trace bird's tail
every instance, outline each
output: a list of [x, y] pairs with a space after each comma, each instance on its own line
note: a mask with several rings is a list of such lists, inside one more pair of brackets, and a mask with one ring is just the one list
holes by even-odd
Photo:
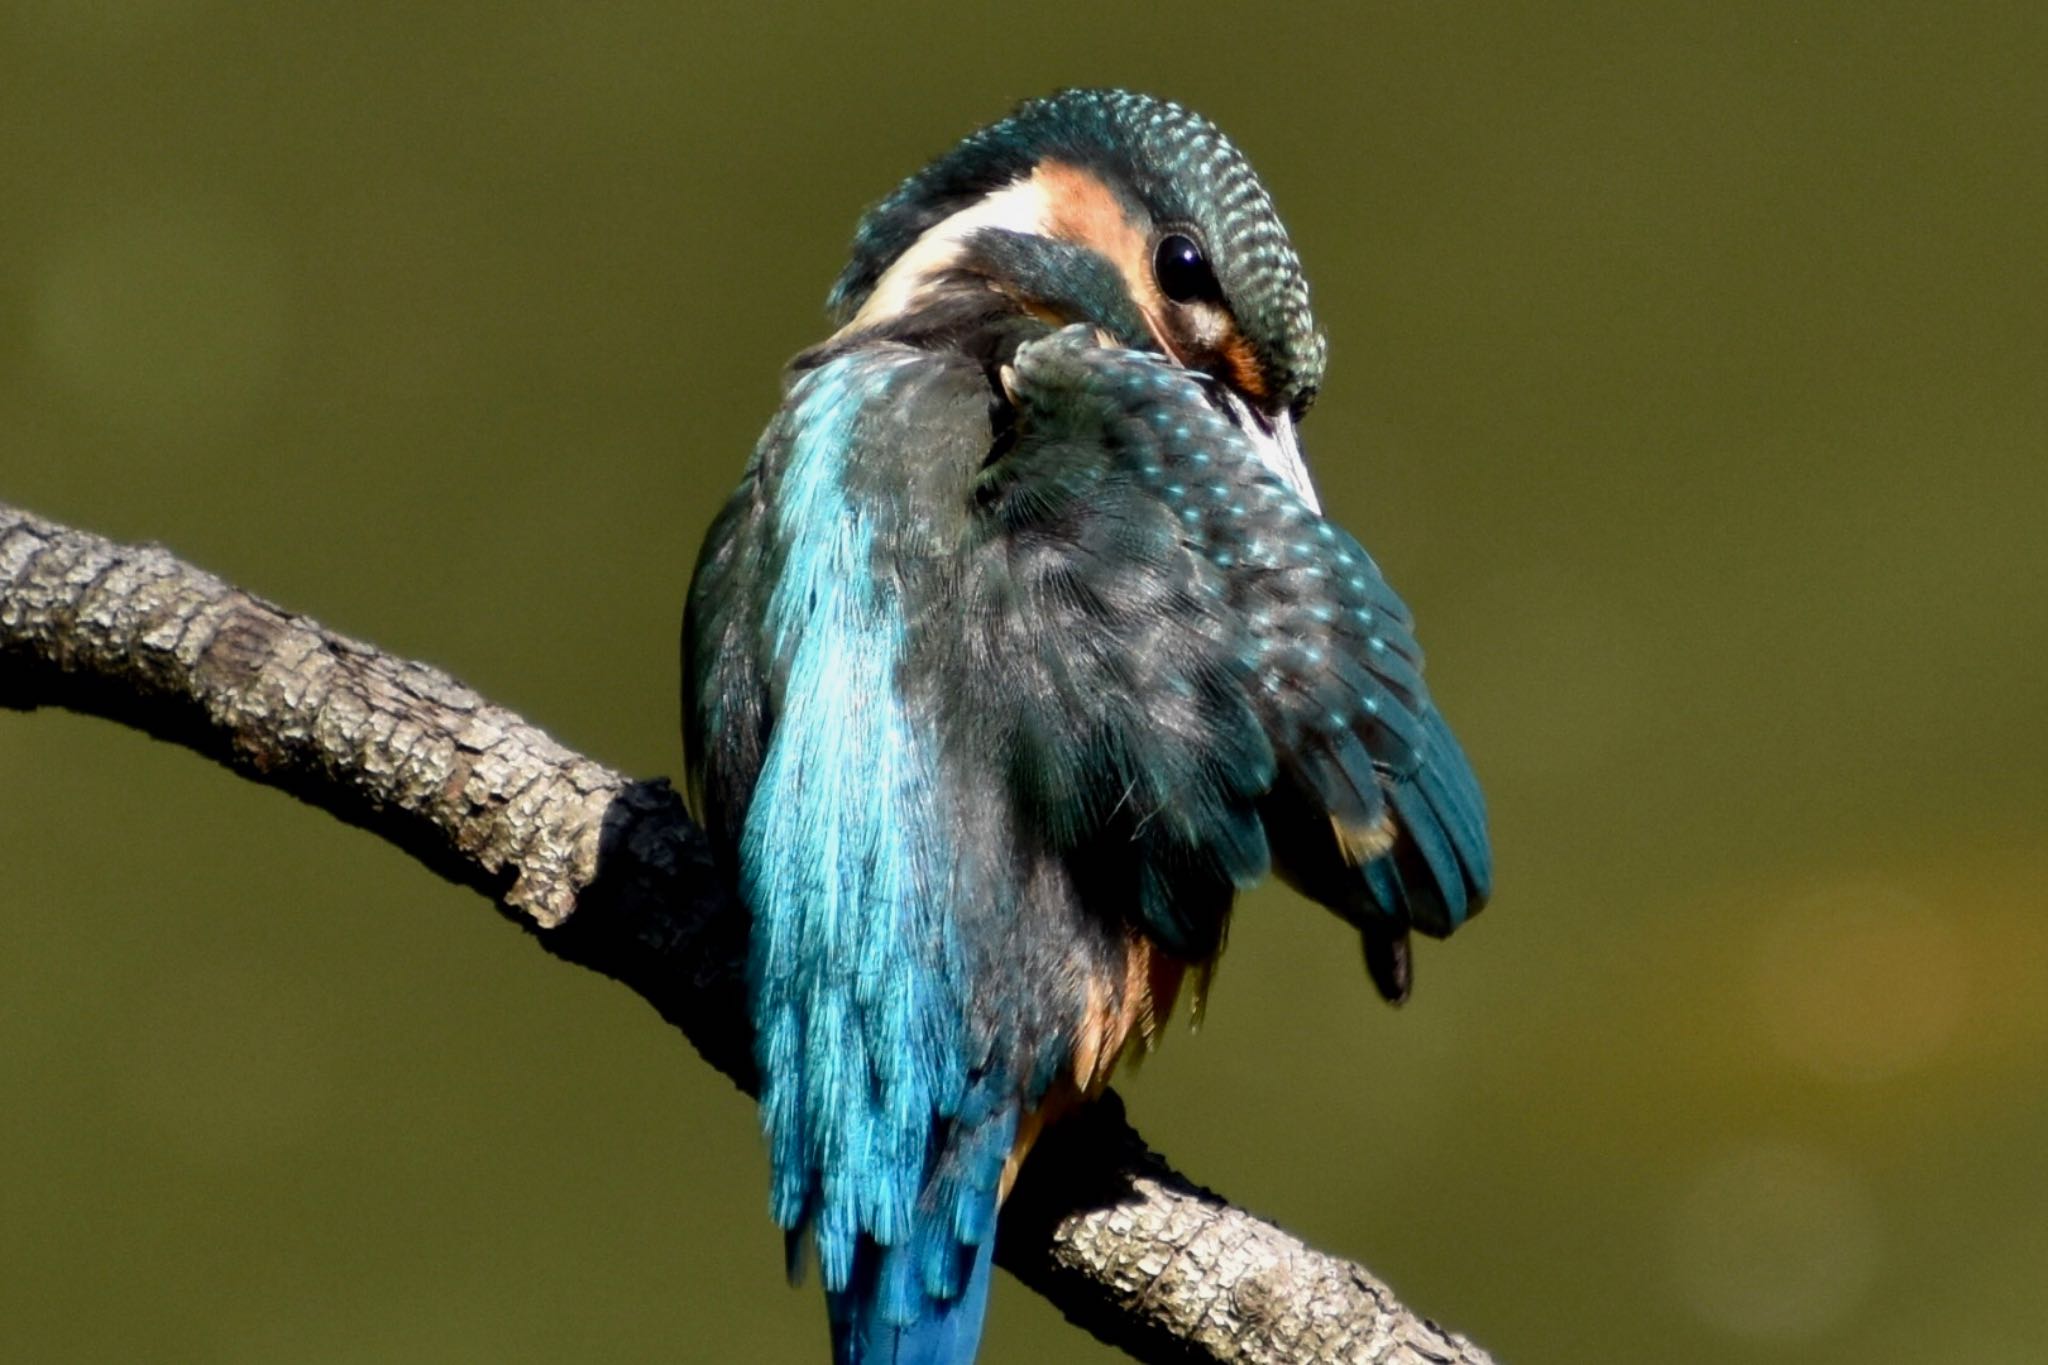
[[994, 1239], [991, 1234], [976, 1249], [968, 1276], [958, 1295], [941, 1300], [923, 1297], [914, 1320], [902, 1323], [884, 1311], [885, 1296], [878, 1283], [880, 1267], [858, 1267], [848, 1289], [827, 1293], [835, 1365], [970, 1365], [976, 1355], [990, 1291]]

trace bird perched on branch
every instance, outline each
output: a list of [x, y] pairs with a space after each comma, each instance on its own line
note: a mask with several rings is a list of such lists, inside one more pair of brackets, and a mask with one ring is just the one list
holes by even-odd
[[751, 914], [749, 984], [776, 1221], [789, 1233], [792, 1270], [814, 1244], [840, 1365], [953, 1365], [973, 1359], [986, 1306], [998, 1206], [1041, 1125], [1102, 1088], [1120, 1054], [1154, 1039], [1187, 976], [1198, 982], [1222, 948], [1233, 896], [1272, 870], [1358, 928], [1372, 980], [1394, 1002], [1410, 990], [1410, 930], [1444, 936], [1482, 906], [1492, 877], [1484, 805], [1472, 771], [1425, 689], [1410, 615], [1359, 543], [1323, 516], [1295, 435], [1324, 377], [1325, 351], [1298, 260], [1264, 187], [1217, 128], [1181, 106], [1122, 91], [1075, 90], [1027, 103], [915, 174], [866, 215], [829, 302], [839, 329], [793, 362], [785, 398], [705, 544], [690, 594], [684, 634], [685, 728], [694, 803]]

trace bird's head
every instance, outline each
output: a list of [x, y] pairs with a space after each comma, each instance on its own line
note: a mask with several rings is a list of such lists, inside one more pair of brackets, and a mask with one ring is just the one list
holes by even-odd
[[1057, 324], [1090, 323], [1117, 344], [1158, 352], [1178, 365], [1216, 377], [1291, 448], [1293, 423], [1308, 408], [1321, 382], [1327, 346], [1312, 314], [1299, 261], [1269, 196], [1240, 152], [1208, 120], [1176, 104], [1118, 90], [1071, 90], [1025, 103], [1007, 118], [977, 132], [908, 180], [866, 215], [830, 302], [845, 336], [933, 315], [1009, 310]]

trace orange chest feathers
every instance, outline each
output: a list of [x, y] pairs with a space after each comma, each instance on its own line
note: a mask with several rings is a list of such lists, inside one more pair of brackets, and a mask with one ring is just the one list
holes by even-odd
[[[1044, 1127], [1104, 1091], [1120, 1058], [1133, 1047], [1146, 1052], [1155, 1046], [1173, 1011], [1189, 965], [1165, 953], [1142, 934], [1130, 932], [1125, 935], [1121, 977], [1111, 971], [1092, 975], [1086, 982], [1081, 1011], [1074, 1027], [1070, 1069], [1053, 1086], [1039, 1106], [1021, 1117], [1017, 1137], [1001, 1177], [1001, 1196], [1006, 1199], [1022, 1162]], [[1198, 992], [1208, 970], [1198, 969]]]

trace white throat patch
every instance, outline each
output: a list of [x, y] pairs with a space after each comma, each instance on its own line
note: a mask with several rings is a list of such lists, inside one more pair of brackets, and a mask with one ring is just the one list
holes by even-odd
[[1038, 236], [1050, 234], [1051, 210], [1044, 182], [1027, 175], [931, 226], [887, 268], [853, 318], [842, 329], [842, 333], [861, 330], [915, 311], [924, 290], [940, 275], [960, 261], [964, 239], [976, 231], [991, 228]]

